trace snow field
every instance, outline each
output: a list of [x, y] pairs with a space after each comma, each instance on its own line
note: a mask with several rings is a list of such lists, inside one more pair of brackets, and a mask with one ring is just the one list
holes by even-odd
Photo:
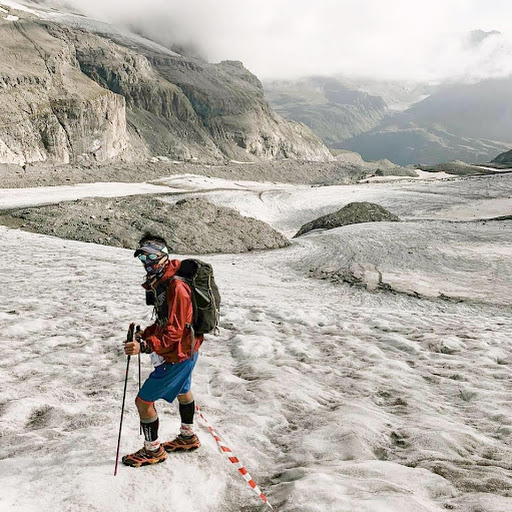
[[31, 9], [24, 5], [20, 3], [16, 2], [12, 0], [3, 0], [0, 4], [0, 5], [7, 6], [18, 11], [22, 11], [39, 16], [39, 12], [35, 10]]
[[[141, 473], [120, 471], [115, 479], [113, 472], [126, 360], [121, 350], [128, 322], [137, 317], [148, 323], [148, 308], [140, 307], [143, 302], [140, 269], [129, 251], [118, 251], [103, 247], [70, 243], [56, 239], [37, 236], [27, 239], [25, 233], [8, 230], [7, 235], [15, 235], [15, 247], [29, 243], [33, 251], [17, 259], [19, 273], [7, 275], [2, 322], [7, 337], [14, 341], [5, 350], [1, 371], [6, 374], [1, 394], [2, 457], [2, 475], [17, 475], [16, 492], [0, 499], [0, 510], [19, 506], [20, 494], [27, 497], [26, 507], [37, 506], [39, 510], [126, 510], [129, 505], [145, 509], [149, 496], [161, 495], [162, 482], [149, 477], [157, 468], [149, 468], [143, 485], [149, 494], [140, 494], [137, 482]], [[168, 510], [169, 503], [177, 503], [185, 509], [201, 510], [200, 501], [207, 501], [211, 506], [227, 484], [212, 471], [209, 477], [201, 473], [201, 462], [185, 471], [186, 459], [178, 456], [166, 469], [174, 473], [173, 485], [150, 510]], [[122, 453], [139, 448], [142, 442], [138, 434], [138, 423], [133, 402], [137, 386], [137, 359], [132, 357], [124, 432]], [[176, 433], [178, 424], [173, 410], [174, 423], [162, 412], [162, 433], [166, 438]], [[201, 481], [196, 489], [183, 485], [189, 479]], [[145, 357], [143, 379], [149, 374], [149, 359]], [[126, 293], [126, 264], [129, 269], [130, 292]], [[87, 256], [79, 256], [85, 247]]]
[[154, 181], [160, 184], [184, 190], [180, 195], [161, 197], [165, 201], [174, 202], [187, 196], [187, 188], [191, 197], [200, 194], [217, 205], [234, 208], [244, 215], [253, 217], [268, 223], [289, 237], [293, 236], [303, 224], [340, 208], [353, 201], [366, 201], [378, 203], [405, 220], [425, 220], [462, 221], [484, 219], [511, 214], [512, 176], [508, 174], [484, 177], [456, 178], [449, 180], [427, 180], [351, 185], [321, 186], [297, 185], [263, 182], [230, 181], [217, 178], [206, 178], [202, 176], [186, 175]]
[[50, 204], [55, 204], [59, 202], [81, 199], [87, 197], [117, 197], [148, 193], [156, 194], [169, 192], [174, 190], [167, 187], [143, 183], [97, 183], [95, 184], [81, 184], [65, 186], [57, 186], [30, 188], [12, 189], [0, 189], [0, 209], [9, 209]]
[[[512, 422], [511, 381], [512, 316], [510, 312], [510, 232], [508, 223], [456, 224], [415, 218], [463, 203], [469, 211], [485, 192], [497, 197], [507, 193], [507, 177], [504, 181], [456, 182], [363, 185], [359, 187], [300, 187], [284, 190], [243, 190], [205, 192], [212, 200], [227, 201], [241, 209], [247, 206], [247, 196], [261, 194], [259, 213], [292, 232], [302, 224], [301, 205], [308, 215], [364, 197], [399, 208], [410, 222], [351, 226], [300, 237], [291, 247], [278, 251], [202, 257], [213, 264], [223, 299], [220, 337], [207, 337], [196, 369], [193, 387], [197, 402], [216, 431], [240, 459], [271, 502], [282, 512], [351, 511], [379, 512], [459, 510], [465, 512], [502, 512], [512, 510], [511, 444]], [[112, 477], [126, 362], [121, 348], [129, 322], [150, 323], [151, 310], [143, 304], [142, 268], [127, 250], [56, 239], [0, 227], [3, 286], [0, 325], [6, 341], [0, 365], [0, 475], [2, 487], [0, 510], [77, 511], [231, 511], [251, 512], [265, 508], [221, 454], [207, 430], [198, 431], [204, 446], [198, 452], [170, 456], [165, 463], [139, 470], [120, 466], [117, 478]], [[405, 291], [415, 290], [419, 280], [435, 291], [465, 292], [465, 302], [421, 299], [401, 293], [376, 292], [308, 277], [312, 268], [334, 270], [351, 266], [366, 269], [377, 268], [395, 286], [401, 276]], [[120, 455], [139, 449], [142, 442], [133, 400], [137, 389], [136, 357], [132, 359]], [[157, 404], [161, 420], [161, 439], [168, 439], [178, 431], [177, 407]], [[143, 355], [143, 379], [150, 372], [149, 358]]]
[[400, 292], [431, 297], [441, 297], [488, 302], [496, 304], [512, 304], [512, 240], [510, 236], [510, 222], [463, 223], [459, 224], [418, 220], [400, 223], [372, 223], [348, 226], [328, 231], [309, 234], [303, 237], [293, 264], [299, 267], [308, 265], [312, 269], [329, 273], [342, 269], [349, 271], [371, 289], [375, 289], [380, 283]]

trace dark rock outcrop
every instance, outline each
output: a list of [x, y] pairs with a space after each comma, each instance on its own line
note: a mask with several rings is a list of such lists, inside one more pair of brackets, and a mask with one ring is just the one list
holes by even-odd
[[491, 161], [491, 163], [506, 167], [512, 167], [512, 150], [509, 150], [511, 151], [504, 152], [500, 154], [495, 158]]
[[367, 222], [390, 221], [400, 221], [399, 217], [393, 214], [379, 205], [368, 202], [354, 202], [348, 204], [336, 212], [323, 216], [303, 225], [294, 237], [295, 238], [315, 229], [331, 229], [347, 225]]
[[239, 253], [255, 250], [280, 248], [289, 245], [288, 239], [262, 221], [240, 215], [237, 211], [229, 208], [216, 206], [202, 198], [183, 199], [174, 204], [166, 202], [155, 196], [142, 195], [119, 198], [92, 198], [46, 206], [19, 209], [3, 213], [1, 221], [8, 225], [63, 238], [119, 247], [134, 248], [145, 230], [159, 233], [166, 238], [173, 253], [182, 254], [226, 253]]

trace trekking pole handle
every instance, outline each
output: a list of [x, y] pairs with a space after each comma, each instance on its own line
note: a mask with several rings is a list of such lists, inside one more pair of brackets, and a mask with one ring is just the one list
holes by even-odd
[[131, 322], [133, 323], [130, 323], [127, 334], [127, 338], [125, 343], [132, 342], [134, 338], [135, 328], [135, 323]]

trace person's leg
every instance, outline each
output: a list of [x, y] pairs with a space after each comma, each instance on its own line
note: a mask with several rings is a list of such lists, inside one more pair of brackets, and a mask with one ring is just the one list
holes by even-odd
[[158, 440], [158, 430], [159, 422], [157, 413], [153, 402], [146, 402], [138, 396], [135, 401], [139, 413], [142, 430], [144, 434], [144, 447], [136, 452], [122, 458], [122, 463], [128, 466], [137, 467], [159, 463], [165, 461], [167, 457], [166, 452]]
[[190, 379], [188, 379], [178, 396], [180, 418], [181, 418], [180, 434], [170, 441], [162, 443], [163, 448], [168, 452], [187, 451], [195, 450], [201, 446], [199, 438], [194, 434], [193, 423], [195, 408], [194, 396], [190, 390]]
[[190, 390], [184, 393], [180, 393], [178, 396], [178, 400], [180, 403], [180, 404], [184, 403], [183, 404], [191, 403], [194, 399], [192, 392]]
[[137, 395], [135, 402], [139, 414], [142, 431], [144, 435], [144, 446], [147, 451], [158, 451], [160, 448], [160, 443], [158, 440], [158, 433], [159, 421], [157, 412], [154, 406], [154, 402], [147, 402], [143, 400]]
[[135, 402], [141, 421], [144, 420], [149, 420], [157, 415], [157, 412], [154, 405], [154, 402], [150, 402], [143, 400], [137, 395]]
[[134, 467], [138, 467], [150, 464], [154, 464], [165, 461], [167, 456], [165, 451], [158, 440], [158, 430], [159, 424], [158, 415], [153, 402], [161, 397], [161, 385], [162, 381], [158, 378], [159, 372], [153, 372], [143, 385], [138, 395], [135, 400], [141, 423], [142, 430], [144, 434], [144, 447], [133, 454], [127, 455], [122, 458], [123, 464]]
[[195, 404], [193, 395], [190, 389], [191, 387], [192, 372], [197, 359], [197, 355], [194, 360], [187, 363], [183, 381], [177, 396], [179, 404], [179, 409], [181, 421], [180, 434], [171, 441], [166, 442], [162, 444], [163, 448], [168, 452], [183, 451], [190, 451], [199, 448], [201, 444], [199, 438], [194, 434], [193, 423], [195, 408]]
[[194, 435], [193, 424], [195, 408], [195, 403], [193, 395], [190, 390], [185, 393], [179, 394], [177, 398], [179, 402], [179, 411], [181, 420], [180, 435], [185, 438], [190, 438]]
[[177, 397], [179, 404], [179, 409], [182, 426], [182, 433], [186, 436], [194, 435], [192, 428], [195, 409], [194, 397], [191, 391], [192, 373], [198, 357], [198, 352], [192, 361], [190, 359], [172, 366], [171, 372], [173, 377], [167, 390], [166, 394], [161, 397], [171, 404]]

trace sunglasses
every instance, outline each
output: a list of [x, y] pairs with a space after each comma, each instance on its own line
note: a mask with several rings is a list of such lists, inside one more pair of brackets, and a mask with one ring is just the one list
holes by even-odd
[[137, 256], [140, 261], [145, 262], [148, 260], [154, 261], [160, 258], [163, 255], [159, 255], [154, 253], [146, 254], [142, 253]]

